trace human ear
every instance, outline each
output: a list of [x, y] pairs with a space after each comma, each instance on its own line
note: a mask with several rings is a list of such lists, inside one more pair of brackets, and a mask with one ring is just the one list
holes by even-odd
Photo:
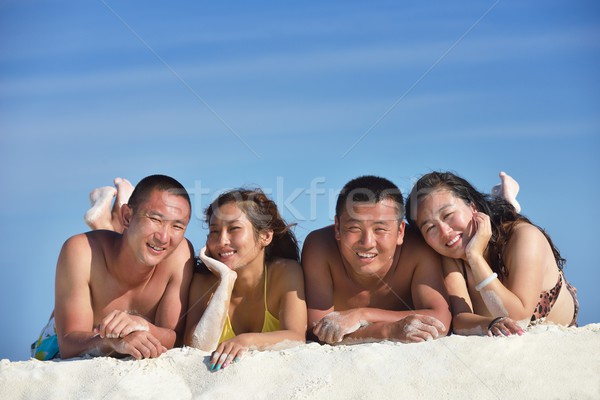
[[340, 232], [340, 225], [339, 220], [337, 216], [335, 216], [334, 223], [334, 225], [335, 239], [339, 241], [341, 237]]
[[126, 228], [128, 228], [131, 222], [131, 220], [133, 216], [133, 211], [131, 207], [127, 204], [123, 204], [121, 207], [121, 219], [122, 225]]
[[404, 220], [400, 221], [402, 222], [399, 222], [398, 232], [397, 241], [397, 246], [402, 245], [404, 237], [406, 224]]
[[262, 231], [259, 235], [260, 242], [263, 247], [267, 247], [272, 241], [273, 237], [273, 230], [264, 230], [266, 231]]

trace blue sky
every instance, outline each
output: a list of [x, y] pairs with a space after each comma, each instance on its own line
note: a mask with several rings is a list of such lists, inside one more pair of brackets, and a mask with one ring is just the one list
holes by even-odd
[[205, 242], [202, 210], [219, 191], [238, 186], [260, 186], [271, 193], [301, 240], [312, 230], [330, 223], [336, 192], [350, 179], [366, 173], [389, 177], [406, 192], [421, 174], [438, 169], [456, 171], [487, 192], [496, 182], [499, 170], [506, 170], [521, 183], [520, 201], [527, 216], [548, 231], [567, 260], [566, 275], [579, 290], [581, 304], [580, 325], [600, 321], [600, 302], [591, 285], [600, 281], [595, 255], [600, 138], [600, 6], [594, 1], [460, 1], [448, 3], [379, 1], [287, 2], [261, 1], [256, 2], [38, 1], [0, 1], [0, 175], [4, 188], [0, 201], [0, 239], [6, 251], [0, 259], [1, 358], [23, 360], [53, 308], [55, 262], [64, 239], [87, 229], [81, 218], [89, 206], [88, 194], [94, 187], [110, 185], [117, 175], [135, 183], [148, 174], [165, 173], [178, 179], [191, 191], [195, 210], [187, 235], [197, 249]]

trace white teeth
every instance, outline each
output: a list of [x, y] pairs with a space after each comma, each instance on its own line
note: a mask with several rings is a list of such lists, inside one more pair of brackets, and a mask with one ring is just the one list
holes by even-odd
[[457, 235], [456, 237], [449, 242], [448, 241], [447, 246], [451, 246], [455, 243], [460, 239], [461, 235]]
[[373, 258], [377, 255], [376, 254], [370, 253], [359, 253], [361, 252], [357, 253], [359, 257], [366, 258]]
[[154, 245], [149, 245], [149, 247], [157, 251], [162, 251], [165, 249], [161, 247], [152, 246]]
[[225, 257], [233, 255], [235, 252], [233, 251], [229, 251], [231, 252], [220, 253], [221, 258], [222, 257]]

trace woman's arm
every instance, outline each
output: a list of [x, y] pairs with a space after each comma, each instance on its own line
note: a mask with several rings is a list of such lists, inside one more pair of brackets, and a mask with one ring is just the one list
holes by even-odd
[[[205, 351], [213, 351], [218, 345], [229, 307], [231, 295], [237, 274], [225, 265], [205, 255], [206, 247], [200, 251], [200, 257], [207, 266], [219, 279], [217, 283], [211, 283], [213, 280], [202, 274], [195, 274], [190, 289], [189, 311], [187, 317], [185, 337], [185, 344]], [[215, 284], [217, 288], [207, 304], [206, 296], [210, 296]]]
[[294, 346], [305, 342], [307, 319], [307, 312], [304, 291], [303, 275], [301, 266], [295, 261], [286, 259], [276, 261], [269, 266], [268, 292], [275, 294], [278, 298], [279, 308], [278, 317], [280, 324], [280, 329], [273, 332], [252, 332], [240, 334], [235, 337], [220, 344], [211, 358], [211, 369], [217, 369], [224, 368], [241, 357], [244, 352], [249, 349], [265, 350], [277, 346]]
[[[508, 278], [505, 285], [498, 279], [494, 279], [494, 274], [489, 265], [483, 256], [483, 251], [491, 234], [491, 225], [488, 216], [482, 213], [476, 213], [474, 216], [477, 232], [467, 246], [467, 257], [475, 282], [475, 288], [482, 283], [490, 282], [478, 290], [489, 312], [495, 317], [507, 316], [518, 321], [530, 318], [542, 288], [545, 266], [548, 261], [547, 257], [552, 254], [549, 244], [539, 229], [529, 224], [522, 223], [516, 226], [503, 255], [503, 260], [508, 272]], [[485, 236], [489, 237], [483, 245]]]

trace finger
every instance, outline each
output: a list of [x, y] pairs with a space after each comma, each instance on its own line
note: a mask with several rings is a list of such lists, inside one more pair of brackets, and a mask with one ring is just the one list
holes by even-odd
[[156, 357], [166, 351], [166, 349], [162, 344], [158, 338], [151, 334], [146, 334], [146, 337], [153, 349], [156, 353], [155, 357]]
[[429, 333], [424, 331], [415, 331], [415, 332], [407, 334], [406, 337], [407, 341], [415, 343], [420, 342], [422, 342], [433, 339]]
[[143, 355], [138, 349], [134, 348], [131, 348], [130, 352], [129, 350], [129, 354], [135, 358], [137, 360], [141, 360], [143, 357]]
[[490, 329], [490, 330], [493, 335], [496, 336], [504, 336], [499, 328], [495, 325]]
[[124, 337], [131, 332], [125, 333], [125, 331], [126, 327], [127, 329], [128, 321], [121, 319], [122, 320], [118, 320], [114, 319], [107, 327], [107, 334], [111, 335], [115, 338]]
[[439, 332], [436, 326], [425, 323], [421, 323], [417, 328], [418, 329], [415, 333], [420, 337], [421, 337], [426, 340], [430, 340], [438, 338], [439, 334]]
[[122, 323], [122, 316], [117, 312], [109, 314], [103, 321], [103, 329], [105, 337], [114, 338], [118, 338], [120, 330], [117, 331], [117, 327]]
[[143, 358], [149, 358], [151, 357], [153, 353], [152, 350], [151, 345], [144, 343], [139, 343], [139, 345], [137, 348], [140, 352], [142, 354]]
[[215, 367], [215, 371], [217, 371], [221, 369], [229, 354], [228, 352], [225, 352], [221, 354], [217, 360], [216, 366]]
[[510, 331], [519, 335], [523, 335], [523, 331], [521, 327], [512, 320], [507, 320], [505, 323], [505, 324]]
[[221, 350], [219, 349], [212, 353], [210, 361], [210, 369], [213, 370], [214, 370], [215, 367], [219, 358], [221, 355]]
[[429, 316], [423, 316], [422, 321], [423, 322], [427, 324], [432, 326], [440, 333], [444, 332], [446, 329], [445, 325], [439, 320], [437, 318]]

